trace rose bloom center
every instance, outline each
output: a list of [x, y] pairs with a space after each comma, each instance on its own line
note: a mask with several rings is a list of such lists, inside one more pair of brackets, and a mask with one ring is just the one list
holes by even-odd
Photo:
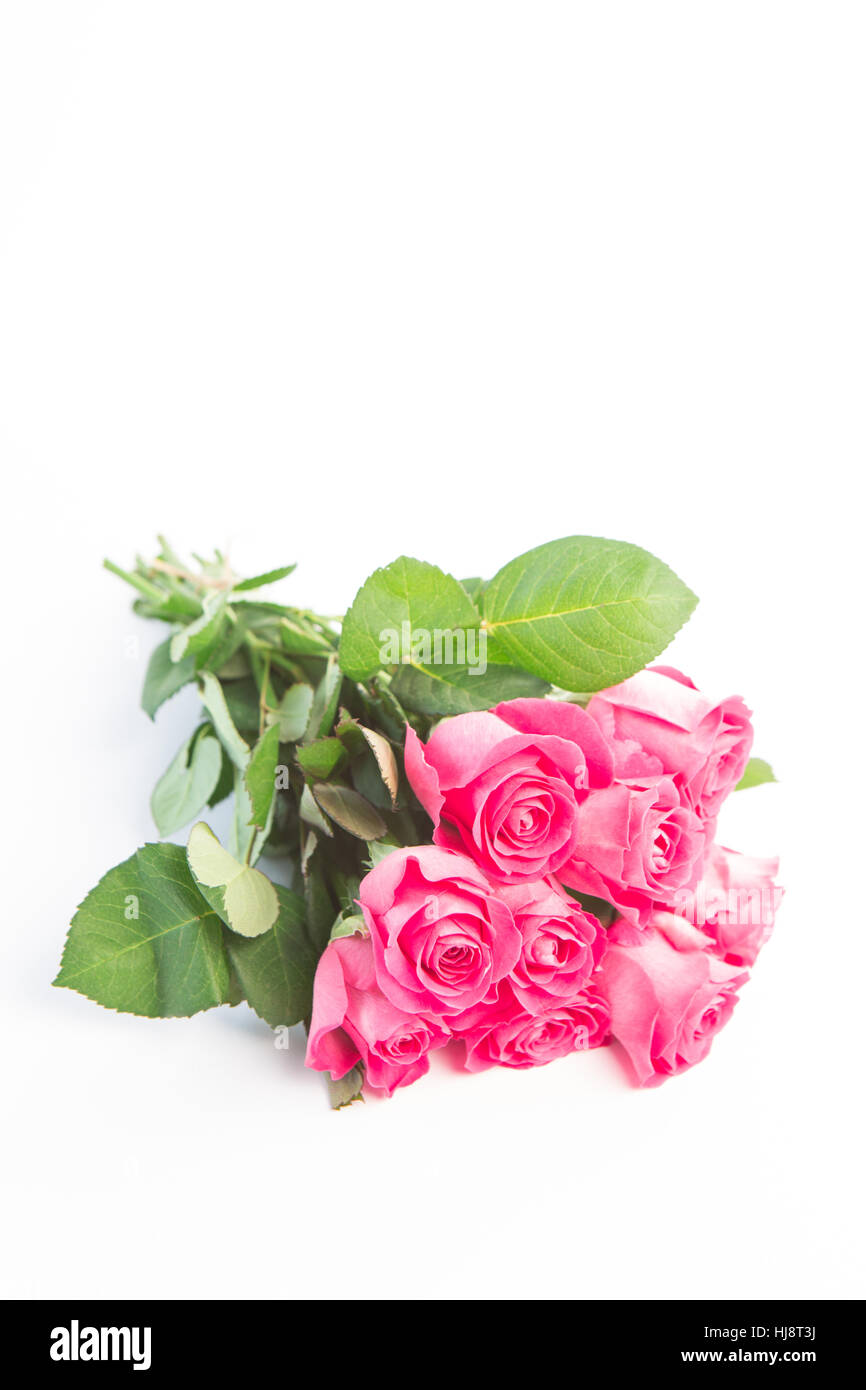
[[457, 930], [454, 935], [448, 932], [448, 922], [441, 924], [446, 928], [438, 936], [431, 954], [430, 967], [433, 973], [448, 984], [458, 984], [475, 976], [482, 961], [482, 954], [478, 943]]
[[519, 844], [532, 844], [547, 833], [553, 814], [553, 805], [552, 800], [545, 790], [534, 794], [531, 800], [522, 800], [510, 808], [502, 826], [502, 831], [507, 839]]

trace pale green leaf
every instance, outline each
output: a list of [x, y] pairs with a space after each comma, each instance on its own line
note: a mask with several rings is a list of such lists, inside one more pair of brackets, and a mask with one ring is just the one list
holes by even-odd
[[258, 869], [243, 865], [225, 850], [205, 823], [199, 822], [191, 831], [187, 848], [187, 857], [191, 871], [202, 894], [232, 930], [245, 937], [256, 937], [272, 928], [279, 911], [279, 903], [275, 887]]
[[185, 826], [198, 815], [210, 799], [218, 784], [222, 765], [222, 752], [219, 742], [207, 731], [198, 731], [184, 744], [154, 788], [151, 798], [151, 809], [155, 823], [161, 836], [166, 837]]
[[203, 671], [200, 676], [202, 702], [210, 715], [216, 732], [223, 746], [236, 767], [245, 770], [250, 752], [249, 746], [239, 734], [229, 712], [224, 693], [219, 682], [211, 672]]
[[268, 717], [279, 724], [280, 742], [298, 742], [303, 736], [309, 721], [314, 693], [310, 685], [300, 683], [290, 687], [282, 697], [277, 711]]
[[279, 637], [285, 651], [292, 656], [322, 656], [330, 654], [333, 650], [333, 642], [310, 625], [305, 623], [301, 619], [284, 616], [279, 621]]
[[364, 919], [362, 915], [356, 912], [347, 915], [341, 914], [335, 922], [330, 934], [330, 940], [335, 940], [356, 935], [367, 936], [369, 932]]
[[776, 782], [776, 778], [770, 765], [765, 760], [758, 758], [751, 758], [748, 762], [742, 777], [736, 786], [734, 790], [744, 790], [763, 784]]
[[367, 846], [368, 850], [368, 860], [370, 868], [373, 868], [391, 853], [400, 846], [391, 841], [377, 840], [379, 841], [370, 841]]
[[170, 643], [170, 653], [172, 661], [179, 662], [188, 654], [194, 656], [197, 666], [201, 665], [203, 659], [215, 644], [220, 634], [225, 619], [226, 597], [225, 592], [216, 592], [204, 598], [202, 615], [172, 637]]

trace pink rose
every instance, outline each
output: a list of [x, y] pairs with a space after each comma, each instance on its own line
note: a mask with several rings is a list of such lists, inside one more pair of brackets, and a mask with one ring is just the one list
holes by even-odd
[[678, 893], [695, 888], [700, 877], [707, 848], [707, 828], [694, 811], [683, 803], [675, 780], [667, 776], [640, 783], [617, 783], [593, 794], [582, 808], [578, 841], [572, 861], [560, 873], [560, 878], [572, 888], [609, 901], [632, 923], [643, 926], [655, 903], [670, 904]]
[[606, 944], [605, 934], [597, 920], [553, 884], [543, 881], [535, 884], [501, 889], [499, 896], [509, 905], [522, 939], [521, 955], [508, 980], [518, 1001], [528, 1013], [540, 1013], [557, 1001], [569, 1001], [577, 994], [601, 960]]
[[[704, 1059], [716, 1033], [727, 1022], [736, 1003], [738, 989], [748, 978], [748, 972], [727, 964], [698, 946], [707, 939], [683, 922], [684, 932], [678, 933], [679, 948], [671, 943], [664, 931], [651, 924], [636, 945], [610, 943], [596, 980], [610, 1007], [612, 1035], [623, 1045], [639, 1086], [652, 1086]], [[672, 925], [667, 917], [662, 925]]]
[[612, 755], [596, 723], [578, 706], [546, 699], [521, 699], [501, 704], [490, 712], [470, 713], [445, 720], [435, 728], [425, 747], [411, 728], [406, 729], [405, 768], [413, 789], [433, 821], [435, 844], [469, 854], [493, 880], [506, 884], [536, 879], [554, 872], [572, 857], [578, 834], [579, 808], [591, 788], [608, 786], [612, 777]]
[[567, 1001], [548, 1001], [548, 1007], [542, 1012], [530, 1013], [524, 1009], [506, 984], [501, 988], [499, 1000], [477, 1007], [454, 1021], [454, 1034], [462, 1038], [466, 1046], [465, 1068], [475, 1073], [497, 1064], [513, 1068], [525, 1068], [542, 1065], [575, 1051], [597, 1047], [607, 1039], [609, 1028], [609, 1011], [604, 997], [591, 985]]
[[431, 845], [393, 850], [362, 880], [359, 898], [370, 935], [378, 987], [395, 1006], [410, 1013], [441, 1015], [462, 1011], [479, 1001], [513, 968], [521, 952], [521, 938], [508, 906], [495, 895], [477, 866], [464, 856]]
[[771, 934], [782, 890], [773, 883], [778, 870], [778, 860], [751, 857], [714, 845], [709, 853], [703, 878], [693, 894], [684, 895], [675, 905], [677, 910], [710, 934], [715, 941], [717, 953], [730, 964], [751, 966]]
[[313, 1069], [330, 1071], [334, 1079], [339, 1079], [360, 1061], [365, 1065], [365, 1084], [390, 1096], [396, 1088], [414, 1082], [429, 1069], [428, 1052], [448, 1041], [449, 1033], [434, 1020], [407, 1013], [394, 1007], [376, 986], [371, 941], [358, 935], [331, 941], [319, 961], [314, 982], [313, 1010], [305, 1064]]
[[688, 678], [672, 667], [655, 667], [644, 670], [619, 685], [594, 695], [586, 710], [618, 750], [617, 769], [621, 774], [621, 763], [636, 747], [659, 762], [659, 770], [680, 779], [686, 798], [704, 820], [714, 820], [724, 800], [741, 778], [754, 741], [749, 709], [738, 695], [716, 703], [699, 692]]

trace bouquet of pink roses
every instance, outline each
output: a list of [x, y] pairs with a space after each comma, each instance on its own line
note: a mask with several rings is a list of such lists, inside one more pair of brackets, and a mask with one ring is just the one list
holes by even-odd
[[[523, 1069], [616, 1040], [639, 1085], [653, 1085], [704, 1058], [775, 921], [777, 862], [746, 857], [718, 845], [715, 828], [722, 803], [733, 790], [773, 779], [767, 764], [751, 758], [751, 714], [738, 695], [715, 702], [673, 667], [644, 665], [662, 650], [694, 606], [694, 596], [666, 566], [635, 546], [578, 537], [540, 547], [506, 566], [490, 583], [457, 580], [432, 566], [404, 558], [370, 576], [336, 633], [331, 622], [308, 611], [244, 598], [248, 589], [286, 577], [291, 567], [242, 581], [219, 555], [196, 575], [165, 546], [157, 559], [123, 575], [139, 589], [138, 611], [172, 624], [172, 634], [151, 658], [142, 702], [149, 714], [185, 683], [198, 685], [203, 719], [156, 787], [151, 805], [159, 830], [168, 836], [234, 791], [234, 815], [224, 846], [203, 821], [194, 825], [186, 846], [147, 844], [94, 888], [73, 920], [58, 980], [111, 1007], [164, 1016], [245, 1000], [274, 1029], [306, 1023], [308, 1066], [330, 1073], [337, 1106], [368, 1089], [389, 1095], [427, 1072], [430, 1052], [453, 1043], [471, 1072], [497, 1065]], [[267, 875], [257, 865], [260, 854], [284, 870]]]

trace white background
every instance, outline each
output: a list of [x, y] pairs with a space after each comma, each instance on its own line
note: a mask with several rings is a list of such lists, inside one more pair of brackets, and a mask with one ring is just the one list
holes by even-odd
[[[0, 7], [0, 441], [4, 466], [3, 891], [0, 1023], [4, 1293], [15, 1296], [739, 1296], [862, 1296], [863, 1182], [862, 472], [864, 461], [864, 7], [845, 3], [375, 3], [4, 3]], [[652, 1092], [631, 1090], [613, 1049], [524, 1073], [457, 1074], [441, 1063], [414, 1089], [334, 1115], [298, 1044], [286, 1055], [246, 1008], [164, 1023], [119, 1016], [51, 985], [71, 912], [104, 871], [154, 835], [149, 792], [193, 720], [189, 691], [149, 722], [136, 703], [155, 629], [129, 615], [129, 593], [99, 565], [152, 550], [157, 529], [188, 550], [228, 545], [241, 573], [298, 560], [278, 596], [340, 612], [370, 570], [403, 552], [486, 576], [529, 546], [572, 532], [632, 539], [666, 558], [703, 600], [669, 655], [709, 691], [743, 693], [755, 709], [756, 751], [774, 763], [781, 784], [743, 794], [724, 811], [723, 840], [751, 853], [781, 853], [787, 895], [774, 937], [706, 1064]]]

